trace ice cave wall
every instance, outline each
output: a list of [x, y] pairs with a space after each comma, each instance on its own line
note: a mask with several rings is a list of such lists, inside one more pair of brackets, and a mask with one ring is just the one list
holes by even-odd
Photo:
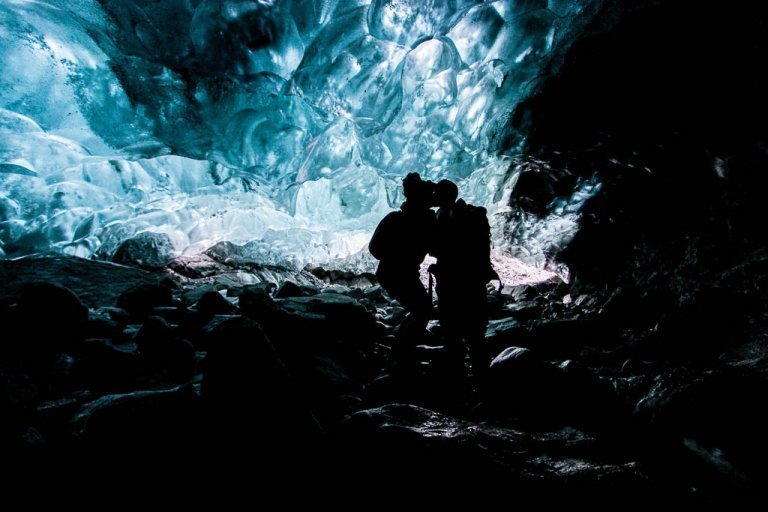
[[[121, 241], [143, 231], [166, 233], [177, 251], [200, 251], [218, 241], [250, 242], [262, 261], [301, 264], [351, 256], [363, 248], [378, 220], [401, 201], [399, 181], [406, 172], [415, 171], [430, 179], [454, 178], [470, 201], [486, 205], [495, 221], [496, 245], [503, 246], [510, 196], [520, 169], [537, 163], [515, 159], [515, 148], [504, 144], [512, 110], [535, 89], [540, 72], [562, 54], [590, 17], [594, 3], [586, 0], [413, 0], [297, 0], [293, 1], [211, 0], [4, 0], [0, 5], [0, 217], [0, 257], [55, 251], [78, 255], [109, 257]], [[562, 198], [550, 217], [525, 225], [528, 257], [541, 260], [547, 247], [571, 236], [580, 205], [599, 185], [586, 178], [572, 197]]]

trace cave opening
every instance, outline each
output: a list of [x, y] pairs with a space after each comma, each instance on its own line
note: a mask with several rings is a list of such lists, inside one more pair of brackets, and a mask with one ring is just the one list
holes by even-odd
[[[182, 473], [226, 466], [229, 455], [242, 452], [279, 478], [358, 478], [364, 476], [498, 481], [522, 491], [691, 497], [759, 492], [768, 480], [763, 462], [768, 453], [761, 405], [768, 387], [768, 258], [763, 194], [768, 188], [768, 80], [761, 64], [768, 49], [768, 9], [699, 5], [660, 0], [4, 0], [0, 5], [0, 320], [5, 327], [0, 363], [0, 449], [23, 460], [65, 454], [82, 461], [163, 460]], [[378, 222], [403, 203], [402, 179], [411, 171], [433, 181], [453, 179], [465, 201], [486, 208], [493, 244], [492, 262], [506, 287], [487, 290], [489, 320], [482, 343], [493, 360], [480, 385], [469, 356], [452, 347], [435, 313], [423, 338], [403, 361], [393, 357], [406, 311], [377, 285], [368, 243]]]

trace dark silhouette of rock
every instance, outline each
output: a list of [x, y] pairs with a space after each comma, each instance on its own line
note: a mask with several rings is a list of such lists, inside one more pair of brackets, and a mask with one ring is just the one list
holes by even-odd
[[80, 345], [75, 353], [77, 360], [74, 373], [74, 380], [79, 388], [111, 392], [123, 392], [132, 390], [137, 388], [141, 367], [138, 354], [138, 346], [134, 343], [116, 344], [108, 339], [89, 339]]
[[[85, 329], [85, 336], [88, 338], [99, 338], [116, 339], [120, 338], [122, 331], [122, 327], [119, 322], [111, 318], [103, 316], [97, 316], [89, 319]], [[106, 314], [102, 310], [101, 314]]]
[[136, 344], [143, 363], [151, 370], [159, 374], [161, 379], [166, 378], [172, 382], [182, 382], [190, 379], [194, 373], [196, 365], [195, 350], [190, 342], [180, 337], [178, 330], [167, 323], [163, 318], [156, 316], [150, 316], [133, 339]]
[[143, 319], [150, 315], [155, 307], [169, 306], [173, 306], [173, 299], [171, 290], [167, 287], [156, 284], [142, 284], [125, 291], [118, 298], [117, 303], [117, 307], [124, 309], [135, 319]]
[[281, 298], [298, 297], [315, 295], [320, 292], [317, 288], [305, 285], [299, 285], [292, 281], [286, 279], [280, 286], [275, 293], [275, 298]]
[[13, 304], [7, 307], [5, 313], [6, 340], [0, 346], [0, 351], [20, 357], [32, 365], [52, 363], [52, 357], [57, 353], [67, 351], [84, 338], [88, 320], [88, 309], [73, 292], [59, 285], [48, 283], [29, 283], [20, 287], [18, 294]]
[[83, 450], [99, 450], [101, 458], [111, 454], [124, 454], [140, 460], [148, 456], [155, 459], [161, 454], [184, 451], [188, 453], [194, 451], [194, 439], [199, 437], [199, 399], [190, 384], [164, 390], [142, 391], [104, 396], [82, 406], [72, 420], [71, 429]]
[[223, 321], [210, 331], [209, 350], [203, 365], [202, 397], [209, 412], [208, 419], [213, 435], [222, 436], [221, 443], [226, 447], [257, 451], [278, 464], [295, 464], [294, 458], [302, 458], [319, 443], [321, 433], [318, 425], [298, 391], [286, 367], [262, 329], [257, 323], [244, 317], [234, 317]]
[[157, 277], [152, 273], [142, 270], [109, 263], [68, 256], [48, 256], [44, 257], [28, 257], [15, 260], [0, 260], [0, 282], [4, 283], [0, 291], [0, 299], [16, 296], [21, 286], [31, 282], [43, 282], [60, 285], [71, 290], [89, 307], [109, 306], [114, 305], [117, 298], [124, 290], [137, 285], [157, 282]]
[[123, 241], [119, 246], [111, 258], [113, 262], [125, 265], [153, 268], [159, 268], [163, 267], [173, 259], [175, 255], [175, 251], [172, 243], [168, 235], [161, 233], [144, 232]]
[[223, 315], [230, 314], [236, 311], [236, 308], [219, 293], [214, 291], [209, 291], [203, 295], [194, 307], [198, 313], [207, 318], [211, 318], [216, 315]]
[[510, 416], [531, 423], [576, 425], [609, 430], [624, 426], [628, 418], [629, 410], [622, 406], [612, 389], [595, 377], [586, 369], [573, 361], [566, 361], [558, 365], [540, 359], [533, 350], [519, 347], [508, 347], [492, 361], [487, 385], [483, 390], [483, 409], [493, 416]]
[[322, 315], [326, 318], [328, 328], [337, 336], [346, 339], [358, 339], [362, 344], [366, 340], [371, 340], [382, 333], [375, 319], [361, 303], [345, 295], [334, 293], [321, 293], [310, 297], [292, 297], [281, 301], [279, 305], [289, 311]]
[[739, 489], [752, 487], [768, 477], [764, 462], [768, 452], [768, 444], [765, 437], [768, 422], [759, 405], [768, 392], [768, 380], [763, 373], [735, 368], [725, 368], [721, 370], [710, 371], [672, 370], [657, 376], [651, 387], [637, 404], [635, 412], [638, 417], [650, 422], [656, 429], [684, 444], [701, 462], [710, 468], [710, 476], [717, 484]]

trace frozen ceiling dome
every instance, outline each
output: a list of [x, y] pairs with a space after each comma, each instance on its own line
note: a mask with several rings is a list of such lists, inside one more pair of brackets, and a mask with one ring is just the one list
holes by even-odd
[[177, 251], [199, 251], [221, 240], [260, 243], [260, 255], [268, 261], [298, 264], [349, 256], [363, 248], [377, 222], [401, 201], [400, 178], [412, 170], [430, 179], [455, 178], [467, 199], [498, 210], [505, 207], [505, 195], [498, 193], [511, 176], [498, 141], [510, 114], [581, 15], [586, 0], [496, 0], [282, 0], [7, 0], [0, 4], [0, 227], [0, 255], [11, 256], [53, 251], [85, 256], [110, 254], [123, 239], [145, 231], [166, 233]]

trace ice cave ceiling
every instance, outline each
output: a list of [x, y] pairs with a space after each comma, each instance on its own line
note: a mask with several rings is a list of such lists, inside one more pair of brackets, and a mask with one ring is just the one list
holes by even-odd
[[[4, 0], [0, 5], [0, 226], [0, 257], [55, 251], [84, 256], [109, 256], [121, 241], [143, 231], [166, 233], [178, 252], [200, 251], [221, 240], [250, 244], [264, 261], [302, 263], [351, 256], [363, 249], [376, 222], [400, 202], [400, 177], [413, 170], [430, 179], [453, 178], [470, 201], [488, 206], [491, 216], [502, 218], [515, 177], [515, 148], [502, 143], [513, 108], [535, 88], [538, 76], [565, 47], [588, 16], [589, 0], [274, 0]], [[535, 245], [569, 234], [579, 204], [599, 185], [586, 181], [543, 225], [531, 226], [531, 255], [542, 252]], [[501, 230], [497, 223], [497, 245], [503, 245]]]

